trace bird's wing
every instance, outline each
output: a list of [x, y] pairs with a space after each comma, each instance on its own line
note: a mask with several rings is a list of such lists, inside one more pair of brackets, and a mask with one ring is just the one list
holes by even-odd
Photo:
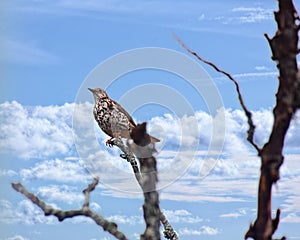
[[130, 123], [135, 127], [136, 127], [136, 124], [133, 119], [127, 111], [117, 102], [113, 100], [112, 101], [113, 103], [117, 109], [118, 109], [123, 113], [124, 113], [129, 120]]

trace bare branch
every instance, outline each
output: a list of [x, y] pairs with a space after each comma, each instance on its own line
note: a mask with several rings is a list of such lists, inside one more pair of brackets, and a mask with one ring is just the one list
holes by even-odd
[[45, 216], [53, 216], [57, 217], [60, 222], [68, 218], [72, 218], [78, 216], [85, 216], [93, 219], [96, 224], [102, 227], [104, 231], [108, 231], [113, 236], [120, 240], [127, 240], [127, 237], [123, 233], [119, 231], [116, 223], [108, 221], [99, 214], [94, 212], [89, 209], [90, 193], [94, 190], [100, 180], [96, 177], [91, 184], [89, 184], [87, 188], [83, 190], [85, 196], [85, 200], [83, 205], [81, 209], [77, 210], [71, 210], [65, 211], [58, 209], [53, 208], [52, 206], [48, 205], [43, 201], [38, 198], [37, 196], [30, 192], [20, 183], [11, 183], [13, 189], [22, 194], [30, 200], [36, 205], [44, 212]]
[[211, 62], [206, 60], [201, 57], [195, 52], [188, 48], [174, 33], [173, 36], [175, 39], [186, 51], [194, 56], [200, 61], [212, 67], [218, 72], [225, 75], [228, 78], [234, 83], [238, 97], [241, 106], [247, 118], [247, 123], [248, 121], [249, 128], [247, 132], [248, 136], [247, 137], [248, 142], [257, 150], [259, 156], [261, 150], [258, 146], [254, 141], [255, 126], [252, 119], [252, 114], [247, 108], [244, 102], [240, 89], [238, 82], [228, 73], [223, 70], [221, 70], [218, 66]]
[[90, 193], [95, 190], [95, 189], [99, 182], [99, 178], [97, 177], [98, 178], [94, 178], [92, 183], [89, 184], [87, 188], [83, 190], [83, 194], [85, 195], [85, 199], [84, 203], [82, 207], [82, 209], [87, 209], [89, 208], [90, 198]]

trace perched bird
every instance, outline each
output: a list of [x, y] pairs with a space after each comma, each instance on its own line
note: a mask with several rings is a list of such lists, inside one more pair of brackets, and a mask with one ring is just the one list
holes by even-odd
[[[102, 130], [104, 132], [111, 137], [111, 138], [106, 141], [106, 145], [111, 146], [113, 145], [113, 138], [120, 138], [130, 139], [132, 130], [137, 126], [133, 119], [125, 109], [119, 104], [108, 96], [105, 90], [100, 88], [88, 88], [93, 94], [95, 103], [93, 111], [94, 117], [99, 126]], [[160, 140], [154, 137], [150, 136], [150, 142], [159, 142]]]

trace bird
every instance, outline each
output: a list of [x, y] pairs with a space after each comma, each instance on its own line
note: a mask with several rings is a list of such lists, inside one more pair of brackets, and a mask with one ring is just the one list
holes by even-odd
[[[120, 138], [131, 139], [132, 130], [136, 128], [137, 126], [133, 119], [127, 111], [117, 102], [109, 97], [105, 90], [101, 88], [88, 88], [88, 90], [92, 92], [94, 99], [94, 104], [93, 113], [95, 120], [102, 131], [107, 134], [111, 138], [106, 141], [106, 146], [112, 147], [114, 144], [113, 139]], [[160, 142], [160, 140], [152, 136], [148, 136], [150, 137], [150, 142]]]

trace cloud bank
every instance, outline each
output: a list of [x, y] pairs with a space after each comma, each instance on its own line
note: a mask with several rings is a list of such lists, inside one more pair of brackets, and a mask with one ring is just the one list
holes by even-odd
[[67, 103], [61, 106], [52, 106], [42, 107], [38, 106], [32, 107], [26, 107], [17, 102], [13, 101], [0, 104], [0, 118], [1, 122], [0, 133], [0, 145], [1, 151], [6, 151], [12, 153], [17, 156], [23, 158], [41, 158], [53, 155], [63, 155], [69, 153], [73, 145], [72, 129], [71, 125], [73, 104], [67, 104]]
[[[224, 148], [215, 166], [206, 178], [200, 178], [200, 172], [204, 163], [214, 158], [213, 152], [207, 157], [207, 150], [210, 146], [212, 135], [212, 123], [216, 119], [203, 111], [196, 112], [194, 116], [185, 116], [181, 118], [171, 115], [158, 116], [149, 120], [149, 129], [151, 134], [163, 140], [157, 147], [160, 151], [157, 155], [159, 172], [159, 183], [162, 190], [161, 199], [169, 199], [181, 201], [228, 202], [246, 202], [250, 196], [256, 196], [260, 162], [246, 140], [247, 121], [242, 111], [225, 109], [225, 122], [220, 122], [214, 126], [218, 128], [225, 127]], [[50, 185], [38, 188], [39, 194], [48, 199], [54, 199], [67, 204], [79, 204], [75, 189], [66, 185], [70, 184], [85, 183], [91, 179], [91, 175], [79, 161], [75, 150], [72, 125], [72, 117], [74, 104], [65, 104], [60, 106], [32, 107], [24, 106], [16, 102], [8, 102], [0, 104], [0, 113], [1, 125], [0, 138], [1, 154], [11, 154], [11, 161], [25, 161], [21, 159], [40, 159], [37, 162], [20, 170], [12, 169], [0, 169], [0, 175], [7, 178], [19, 176], [24, 181], [52, 181]], [[298, 207], [300, 203], [300, 195], [297, 190], [300, 179], [299, 146], [300, 138], [300, 112], [295, 115], [288, 132], [285, 144], [285, 162], [281, 169], [282, 179], [278, 184], [280, 191], [274, 192], [275, 197], [287, 196], [282, 205], [285, 222], [290, 222], [292, 217], [299, 217]], [[136, 191], [140, 189], [134, 179], [129, 165], [118, 156], [118, 149], [109, 149], [104, 151], [95, 152], [91, 159], [99, 159], [101, 178], [104, 184], [101, 194], [119, 197], [137, 197]], [[254, 122], [256, 126], [255, 141], [262, 146], [268, 138], [273, 120], [271, 110], [262, 109], [253, 113]], [[98, 138], [97, 147], [101, 149], [107, 149], [104, 143], [107, 136], [96, 127], [92, 135]], [[222, 217], [241, 217], [245, 213], [238, 209], [236, 213], [224, 213]], [[176, 212], [187, 221], [201, 221], [201, 219], [191, 219], [188, 213]], [[83, 110], [81, 120], [85, 126], [85, 114], [92, 114]], [[197, 150], [191, 154], [189, 147], [197, 144]], [[200, 138], [195, 132], [195, 127], [199, 128]], [[103, 159], [110, 159], [110, 161], [103, 161]], [[9, 203], [1, 202], [5, 205]]]
[[[66, 104], [59, 106], [36, 106], [32, 107], [28, 106], [24, 106], [17, 102], [13, 101], [0, 104], [0, 118], [1, 122], [0, 137], [0, 146], [2, 152], [8, 152], [17, 157], [24, 158], [45, 158], [53, 156], [73, 156], [74, 144], [72, 124], [73, 111], [75, 104]], [[173, 115], [167, 114], [163, 116], [155, 117], [149, 120], [149, 129], [152, 134], [162, 139], [164, 144], [164, 150], [168, 150], [180, 147], [185, 149], [194, 144], [197, 144], [200, 136], [200, 146], [205, 149], [209, 146], [212, 135], [212, 122], [214, 119], [207, 113], [203, 111], [197, 111], [194, 116], [183, 116], [181, 119]], [[226, 132], [224, 150], [225, 154], [234, 154], [237, 152], [243, 152], [252, 150], [246, 140], [246, 132], [248, 128], [246, 117], [241, 110], [237, 110], [225, 109], [225, 122], [218, 123], [217, 128], [225, 128]], [[255, 139], [261, 146], [268, 138], [273, 120], [271, 110], [262, 109], [253, 112], [254, 122], [256, 126]], [[300, 141], [300, 135], [296, 133], [300, 131], [300, 112], [298, 112], [294, 118], [289, 129], [285, 145], [286, 149], [298, 149], [298, 144]], [[108, 138], [107, 136], [97, 129], [93, 134], [97, 134], [101, 142]], [[83, 125], [88, 123], [84, 122], [86, 116], [91, 112], [83, 111], [81, 120]], [[159, 150], [160, 145], [156, 146]]]

